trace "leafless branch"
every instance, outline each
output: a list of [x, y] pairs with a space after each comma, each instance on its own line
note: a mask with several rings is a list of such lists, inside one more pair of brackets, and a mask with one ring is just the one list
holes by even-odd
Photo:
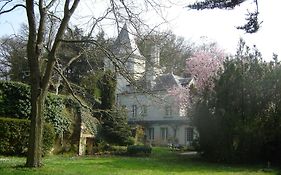
[[[11, 8], [7, 10], [2, 11], [4, 7], [4, 6], [1, 7], [0, 14], [1, 15], [5, 13], [6, 13], [10, 12], [19, 7], [27, 8], [26, 7], [26, 6], [22, 4], [17, 4]], [[8, 2], [7, 1], [7, 3], [8, 3]]]
[[73, 97], [78, 101], [81, 106], [92, 111], [92, 109], [90, 108], [81, 101], [76, 95], [70, 84], [67, 79], [60, 70], [56, 67], [54, 67], [54, 68], [59, 75], [60, 75], [67, 86], [68, 89]]

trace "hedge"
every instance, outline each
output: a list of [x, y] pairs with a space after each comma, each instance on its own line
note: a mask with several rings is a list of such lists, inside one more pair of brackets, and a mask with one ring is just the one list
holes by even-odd
[[30, 115], [31, 111], [30, 94], [30, 87], [27, 85], [22, 83], [9, 81], [0, 81], [0, 116], [3, 117], [10, 117], [15, 118], [28, 119]]
[[[30, 90], [30, 86], [19, 82], [5, 81], [0, 81], [0, 116], [5, 117], [23, 119], [30, 119], [31, 113]], [[69, 128], [71, 122], [67, 115], [65, 117], [64, 109], [66, 108], [64, 104], [67, 98], [67, 97], [60, 95], [55, 95], [51, 93], [48, 93], [46, 98], [45, 103], [44, 117], [47, 122], [52, 124], [55, 130], [56, 134], [60, 134], [64, 132], [69, 132]]]
[[150, 155], [152, 151], [152, 147], [147, 145], [131, 145], [127, 147], [127, 153], [128, 155], [137, 156], [146, 156]]
[[[0, 118], [0, 154], [5, 155], [16, 155], [21, 156], [26, 155], [27, 151], [28, 143], [29, 131], [30, 121], [26, 119], [3, 118]], [[45, 124], [44, 126], [43, 133], [43, 155], [44, 155], [50, 151], [50, 150], [53, 146], [55, 135], [53, 127], [49, 124]]]

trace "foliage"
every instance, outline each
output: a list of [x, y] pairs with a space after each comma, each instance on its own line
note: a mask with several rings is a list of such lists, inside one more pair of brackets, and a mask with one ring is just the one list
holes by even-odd
[[[0, 116], [6, 116], [16, 118], [26, 119], [30, 119], [31, 108], [30, 99], [30, 87], [27, 85], [22, 83], [9, 81], [0, 81], [0, 110]], [[64, 101], [64, 97], [55, 95], [49, 93], [46, 99], [45, 104], [46, 107], [44, 112], [45, 120], [53, 125], [55, 129], [56, 134], [59, 134], [64, 131], [67, 131], [69, 126], [70, 122], [63, 114], [63, 109], [65, 108]]]
[[10, 37], [4, 37], [0, 39], [0, 77], [14, 81], [28, 82], [29, 81], [29, 77], [28, 62], [26, 58], [26, 47], [25, 49], [26, 43], [26, 39], [23, 37], [14, 37], [8, 36]]
[[[25, 119], [4, 118], [0, 118], [0, 154], [5, 155], [26, 155], [27, 153], [27, 147], [28, 143], [29, 131], [30, 121]], [[43, 139], [43, 155], [47, 154], [53, 146], [55, 134], [53, 129], [50, 125], [46, 124], [45, 126], [44, 124]]]
[[110, 71], [106, 71], [101, 77], [98, 81], [98, 88], [101, 93], [100, 92], [101, 95], [100, 100], [101, 98], [101, 103], [99, 107], [98, 108], [102, 111], [96, 114], [100, 118], [101, 124], [99, 131], [99, 137], [103, 139], [107, 142], [111, 144], [123, 145], [127, 145], [132, 144], [132, 139], [130, 138], [131, 134], [129, 125], [127, 123], [127, 118], [126, 113], [123, 109], [119, 109], [114, 107], [115, 103], [115, 96], [116, 82], [115, 75]]
[[129, 125], [127, 124], [127, 120], [126, 113], [124, 110], [112, 109], [112, 110], [104, 114], [106, 115], [101, 117], [101, 126], [98, 133], [100, 135], [97, 137], [100, 137], [108, 143], [116, 145], [130, 145], [134, 143], [133, 139], [131, 138], [131, 134]]
[[280, 107], [279, 99], [281, 92], [275, 88], [279, 87], [280, 75], [280, 65], [271, 65], [263, 62], [260, 54], [255, 48], [252, 52], [242, 40], [235, 58], [227, 60], [224, 65], [224, 70], [219, 79], [215, 83], [213, 91], [205, 90], [196, 106], [193, 116], [194, 121], [200, 136], [199, 140], [200, 148], [204, 156], [209, 159], [215, 161], [239, 162], [244, 161], [280, 161], [280, 151], [281, 145], [279, 140], [281, 136], [281, 124], [279, 107]]
[[45, 101], [44, 117], [46, 122], [48, 122], [52, 124], [54, 128], [57, 135], [59, 135], [63, 133], [64, 132], [69, 132], [70, 123], [71, 123], [70, 119], [65, 116], [64, 115], [63, 110], [65, 109], [64, 98], [61, 96], [56, 95], [49, 93]]
[[150, 155], [152, 151], [152, 147], [147, 145], [131, 145], [127, 147], [127, 153], [130, 155], [134, 155], [134, 156], [138, 155], [143, 156], [148, 156]]
[[112, 109], [115, 104], [115, 98], [116, 82], [116, 78], [114, 74], [114, 73], [109, 70], [105, 72], [104, 73], [98, 81], [98, 85], [101, 92], [101, 103], [100, 108], [105, 110]]
[[49, 153], [50, 152], [54, 145], [55, 137], [55, 133], [56, 135], [54, 128], [51, 124], [46, 123], [44, 124], [43, 133], [43, 139], [42, 143], [43, 141], [42, 149], [43, 153], [41, 154], [45, 155]]
[[[217, 8], [222, 9], [233, 9], [241, 4], [247, 0], [205, 0], [203, 1], [196, 2], [187, 6], [189, 7], [189, 8], [198, 10], [209, 9], [213, 9]], [[258, 19], [259, 12], [258, 9], [258, 0], [252, 0], [256, 7], [256, 10], [252, 12], [248, 12], [246, 19], [247, 23], [242, 26], [237, 27], [237, 29], [241, 29], [247, 32], [248, 33], [254, 33], [258, 31], [260, 27], [260, 23], [261, 24]]]
[[105, 39], [103, 31], [99, 32], [94, 38], [90, 38], [84, 34], [83, 30], [76, 27], [73, 32], [66, 34], [66, 38], [70, 40], [94, 40], [99, 44], [94, 44], [90, 42], [80, 43], [64, 43], [62, 49], [59, 53], [61, 60], [60, 65], [61, 63], [64, 67], [71, 58], [81, 53], [81, 56], [72, 63], [65, 69], [64, 73], [70, 82], [77, 84], [80, 84], [84, 76], [90, 73], [91, 74], [102, 70], [103, 64], [103, 60], [106, 56], [103, 50], [109, 50], [110, 41]]
[[30, 98], [30, 88], [28, 85], [21, 83], [9, 81], [0, 81], [0, 116], [5, 116], [17, 118], [28, 119], [30, 116], [31, 109]]
[[[65, 96], [59, 95], [55, 95], [49, 92], [45, 100], [44, 119], [54, 127], [56, 135], [60, 136], [64, 133], [70, 133], [73, 128], [74, 123], [76, 122], [72, 115], [76, 115], [81, 117], [83, 121], [86, 125], [90, 132], [95, 133], [97, 129], [96, 128], [96, 122], [90, 113], [90, 112], [82, 108], [79, 103], [72, 98]], [[0, 81], [0, 116], [7, 117], [19, 118], [24, 119], [30, 119], [31, 106], [30, 101], [30, 87], [27, 85], [22, 83], [9, 81]], [[68, 110], [73, 110], [75, 114], [69, 114]]]

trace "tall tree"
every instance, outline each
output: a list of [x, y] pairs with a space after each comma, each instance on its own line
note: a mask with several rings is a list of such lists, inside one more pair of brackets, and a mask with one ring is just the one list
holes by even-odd
[[0, 48], [0, 60], [1, 74], [0, 76], [6, 79], [8, 79], [14, 81], [28, 82], [29, 80], [29, 75], [28, 62], [26, 58], [26, 42], [25, 38], [17, 36], [18, 37], [5, 37], [1, 38], [0, 43], [1, 43]]
[[[62, 19], [49, 52], [47, 54], [47, 64], [45, 68], [41, 68], [42, 57], [44, 53], [44, 35], [46, 31], [46, 22], [49, 11], [52, 8], [56, 1], [54, 0], [47, 2], [40, 0], [38, 2], [34, 0], [29, 0], [23, 4], [19, 3], [12, 6], [8, 3], [15, 3], [12, 1], [5, 1], [1, 8], [0, 14], [3, 14], [9, 12], [18, 7], [25, 7], [28, 23], [27, 57], [28, 61], [30, 70], [31, 94], [31, 104], [32, 108], [31, 113], [31, 123], [29, 139], [29, 144], [27, 160], [26, 165], [29, 167], [37, 167], [41, 166], [42, 146], [43, 111], [44, 107], [44, 103], [48, 88], [49, 83], [53, 70], [57, 58], [56, 55], [58, 50], [60, 46], [63, 35], [67, 27], [69, 21], [71, 17], [78, 5], [79, 0], [75, 0], [71, 2], [68, 0], [64, 0], [64, 10]], [[39, 13], [39, 17], [36, 14], [37, 9]]]

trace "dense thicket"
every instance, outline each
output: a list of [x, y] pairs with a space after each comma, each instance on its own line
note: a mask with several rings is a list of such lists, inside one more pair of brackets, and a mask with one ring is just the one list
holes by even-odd
[[210, 91], [206, 91], [197, 104], [193, 116], [195, 126], [196, 125], [200, 135], [199, 141], [200, 149], [205, 157], [211, 160], [216, 161], [238, 162], [245, 161], [280, 161], [281, 149], [281, 66], [277, 60], [273, 63], [267, 63], [262, 60], [260, 53], [256, 50], [252, 51], [242, 42], [238, 51], [235, 57], [227, 60], [224, 65], [224, 70], [221, 74], [219, 79], [215, 83], [214, 89]]

